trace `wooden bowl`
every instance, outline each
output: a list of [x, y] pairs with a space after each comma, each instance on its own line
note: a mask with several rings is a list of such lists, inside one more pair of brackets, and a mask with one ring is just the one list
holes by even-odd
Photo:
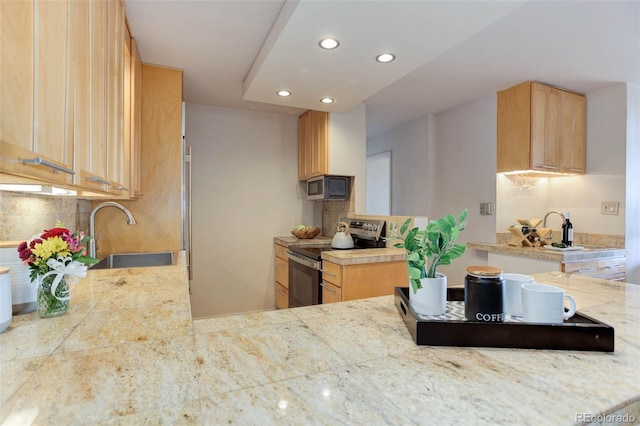
[[321, 232], [320, 228], [314, 227], [310, 228], [308, 228], [298, 231], [294, 229], [290, 232], [299, 239], [312, 239], [316, 237]]

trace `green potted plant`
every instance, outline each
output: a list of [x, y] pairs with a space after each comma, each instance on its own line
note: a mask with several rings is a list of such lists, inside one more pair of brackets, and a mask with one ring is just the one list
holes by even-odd
[[389, 240], [401, 240], [393, 245], [397, 248], [402, 248], [406, 249], [410, 286], [410, 303], [416, 312], [426, 315], [440, 315], [445, 313], [446, 307], [446, 275], [437, 272], [437, 266], [451, 264], [452, 260], [460, 257], [465, 253], [466, 245], [455, 243], [460, 233], [467, 225], [468, 210], [464, 209], [457, 219], [450, 214], [438, 219], [429, 221], [428, 225], [423, 229], [416, 227], [409, 229], [412, 219], [407, 219], [398, 230], [397, 226], [391, 226]]

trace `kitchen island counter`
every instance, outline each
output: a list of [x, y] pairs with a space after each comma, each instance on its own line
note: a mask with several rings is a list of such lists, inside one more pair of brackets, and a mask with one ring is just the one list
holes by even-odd
[[576, 250], [560, 251], [538, 246], [534, 247], [514, 246], [504, 244], [473, 242], [469, 242], [467, 248], [497, 253], [552, 261], [556, 261], [560, 263], [590, 260], [597, 260], [621, 257], [625, 257], [627, 253], [626, 249], [607, 247], [602, 247], [588, 246], [581, 250]]
[[33, 313], [14, 317], [9, 329], [0, 335], [0, 424], [243, 424], [388, 424], [392, 425], [431, 424], [571, 424], [589, 414], [601, 413], [640, 397], [640, 374], [637, 367], [640, 356], [640, 286], [572, 276], [568, 285], [563, 274], [538, 274], [536, 280], [561, 285], [578, 300], [578, 310], [615, 327], [615, 353], [416, 346], [395, 307], [393, 295], [347, 302], [191, 321], [185, 264], [162, 267], [92, 271], [76, 286], [69, 313], [59, 318], [40, 319]]

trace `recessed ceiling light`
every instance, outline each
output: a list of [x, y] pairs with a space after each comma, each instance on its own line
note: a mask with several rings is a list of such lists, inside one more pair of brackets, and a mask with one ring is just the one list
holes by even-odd
[[323, 98], [320, 101], [325, 104], [331, 104], [335, 102], [336, 101], [332, 98], [327, 97]]
[[389, 53], [385, 53], [381, 54], [376, 57], [376, 61], [380, 62], [381, 63], [388, 63], [393, 62], [396, 58], [397, 57], [393, 54]]
[[283, 97], [287, 97], [291, 95], [291, 92], [287, 90], [279, 90], [277, 93], [277, 95]]
[[338, 40], [330, 38], [325, 38], [327, 39], [320, 40], [319, 45], [322, 48], [327, 50], [331, 50], [337, 48], [340, 44]]

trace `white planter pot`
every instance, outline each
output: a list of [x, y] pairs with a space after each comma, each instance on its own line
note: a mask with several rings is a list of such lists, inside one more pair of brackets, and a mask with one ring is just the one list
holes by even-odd
[[409, 292], [410, 298], [410, 305], [415, 312], [422, 315], [443, 315], [446, 311], [447, 281], [446, 275], [437, 272], [435, 278], [426, 278], [420, 279], [422, 288], [418, 289], [415, 294], [410, 284]]

